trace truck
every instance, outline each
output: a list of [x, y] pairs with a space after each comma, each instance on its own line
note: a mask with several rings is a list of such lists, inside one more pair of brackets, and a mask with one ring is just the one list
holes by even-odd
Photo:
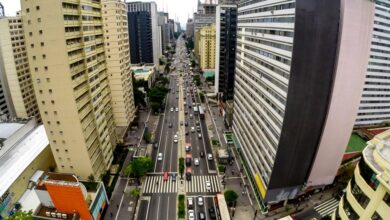
[[204, 119], [204, 110], [202, 106], [200, 106], [198, 107], [199, 111], [199, 114], [201, 119]]

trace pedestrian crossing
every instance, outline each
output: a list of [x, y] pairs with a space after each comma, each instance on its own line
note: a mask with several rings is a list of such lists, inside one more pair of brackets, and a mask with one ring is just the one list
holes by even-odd
[[314, 209], [317, 213], [323, 217], [327, 216], [332, 214], [337, 207], [339, 203], [339, 201], [333, 198], [329, 200], [328, 200], [321, 204], [314, 207]]
[[173, 182], [170, 177], [168, 181], [164, 181], [162, 175], [157, 175], [159, 176], [147, 176], [145, 181], [144, 184], [142, 191], [143, 194], [154, 193], [176, 193], [177, 191], [178, 185], [177, 181]]
[[[216, 175], [212, 175], [210, 176], [192, 176], [191, 181], [187, 181], [185, 182], [185, 186], [186, 192], [191, 193], [195, 193], [212, 192], [216, 193], [221, 191], [218, 176]], [[206, 181], [209, 181], [210, 183], [211, 188], [209, 191], [206, 187]]]

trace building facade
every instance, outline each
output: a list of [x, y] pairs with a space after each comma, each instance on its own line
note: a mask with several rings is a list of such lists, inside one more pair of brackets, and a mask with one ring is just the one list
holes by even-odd
[[198, 5], [197, 12], [194, 13], [194, 37], [195, 35], [194, 44], [195, 55], [199, 56], [199, 50], [200, 32], [201, 28], [214, 24], [215, 26], [216, 12], [216, 8], [217, 4], [212, 1], [210, 2], [200, 3], [202, 2], [198, 1]]
[[235, 59], [236, 52], [237, 32], [237, 5], [218, 5], [216, 12], [216, 43], [215, 66], [215, 92], [222, 101], [231, 100], [233, 99], [234, 85]]
[[193, 19], [188, 19], [186, 25], [186, 37], [189, 38], [193, 38], [194, 34], [194, 24]]
[[366, 80], [357, 117], [355, 124], [355, 126], [365, 126], [380, 125], [381, 123], [390, 121], [390, 92], [389, 88], [390, 82], [390, 77], [388, 76], [390, 72], [389, 66], [390, 67], [388, 55], [390, 52], [390, 32], [387, 30], [390, 25], [390, 18], [389, 14], [390, 8], [390, 1], [386, 0], [376, 0], [373, 33], [371, 43], [371, 49], [369, 57], [369, 63], [367, 69]]
[[167, 50], [167, 46], [169, 45], [169, 41], [168, 22], [168, 13], [162, 12], [158, 12], [158, 24], [161, 35], [161, 54], [165, 54], [163, 53]]
[[69, 2], [36, 0], [38, 1], [22, 1], [22, 20], [25, 33], [27, 49], [33, 83], [42, 120], [49, 138], [52, 151], [58, 167], [58, 172], [75, 173], [83, 178], [93, 175], [98, 178], [109, 168], [113, 160], [113, 152], [116, 142], [115, 128], [108, 77], [104, 43], [103, 25], [100, 1], [90, 0], [81, 2]]
[[210, 25], [212, 26], [203, 27], [200, 31], [199, 49], [200, 59], [200, 67], [202, 70], [209, 69], [214, 69], [215, 67], [216, 41], [216, 32], [215, 25]]
[[[332, 183], [348, 142], [355, 118], [363, 86], [373, 22], [373, 3], [365, 0], [351, 2], [343, 0], [320, 1], [307, 1], [303, 0], [287, 1], [274, 0], [261, 2], [255, 1], [241, 1], [238, 5], [237, 43], [234, 94], [233, 130], [236, 143], [248, 175], [261, 207], [281, 201], [294, 198], [299, 192], [309, 187], [316, 187]], [[312, 14], [316, 14], [316, 19], [312, 19]], [[358, 40], [355, 36], [361, 36]]]
[[338, 207], [331, 218], [334, 220], [339, 219], [343, 220], [354, 219], [387, 219], [390, 215], [390, 149], [390, 130], [389, 130], [377, 135], [371, 140], [363, 151], [362, 157], [358, 165], [355, 169], [354, 174], [346, 189], [344, 194], [341, 199]]
[[102, 3], [104, 5], [103, 9], [103, 13], [104, 24], [103, 28], [104, 32], [105, 52], [106, 56], [108, 77], [109, 86], [111, 91], [111, 98], [112, 108], [115, 124], [117, 127], [117, 132], [120, 137], [123, 137], [125, 131], [135, 117], [135, 110], [130, 61], [130, 52], [128, 36], [127, 13], [126, 4], [120, 0], [103, 0]]
[[10, 114], [10, 116], [22, 118], [34, 117], [40, 122], [40, 116], [38, 106], [36, 100], [32, 81], [31, 77], [24, 36], [22, 21], [20, 16], [14, 17], [4, 17], [0, 18], [0, 29], [2, 30], [0, 34], [0, 63], [1, 81], [4, 82], [2, 89], [6, 90], [5, 94], [8, 94]]
[[158, 20], [157, 7], [155, 2], [127, 2], [128, 16], [128, 20], [129, 40], [131, 55], [131, 64], [147, 63], [151, 63], [158, 64], [161, 48], [161, 42], [159, 38], [158, 24]]

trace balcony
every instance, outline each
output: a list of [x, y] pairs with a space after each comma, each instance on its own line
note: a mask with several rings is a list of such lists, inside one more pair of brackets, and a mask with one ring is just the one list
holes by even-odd
[[[79, 10], [75, 9], [65, 8], [63, 8], [63, 14], [68, 15], [79, 15]], [[64, 2], [66, 2], [65, 0]]]
[[78, 110], [82, 108], [85, 104], [89, 103], [90, 99], [91, 98], [87, 95], [85, 95], [82, 99], [77, 102], [76, 105]]
[[77, 42], [68, 44], [67, 43], [67, 47], [68, 51], [72, 51], [77, 49], [81, 49], [83, 46], [84, 45], [80, 42]]
[[83, 86], [75, 91], [74, 92], [76, 98], [80, 97], [80, 96], [86, 92], [88, 92], [89, 89], [87, 85], [86, 85], [84, 86]]
[[74, 31], [72, 32], [66, 32], [65, 35], [66, 39], [74, 38], [78, 38], [82, 37], [82, 32], [80, 31]]
[[79, 112], [79, 117], [81, 120], [87, 116], [92, 110], [92, 108], [89, 104], [88, 106], [86, 106], [83, 110]]
[[64, 26], [67, 27], [78, 26], [82, 25], [81, 24], [79, 20], [65, 20], [64, 22]]
[[75, 88], [81, 84], [82, 83], [86, 81], [87, 80], [89, 79], [87, 78], [86, 74], [84, 74], [80, 76], [74, 80], [72, 80], [73, 84], [73, 88]]

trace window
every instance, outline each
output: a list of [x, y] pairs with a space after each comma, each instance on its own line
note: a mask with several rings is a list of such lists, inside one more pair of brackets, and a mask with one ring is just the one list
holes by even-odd
[[361, 205], [363, 209], [365, 209], [370, 201], [370, 200], [364, 193], [356, 183], [354, 175], [353, 178], [351, 180], [351, 191], [357, 202]]
[[31, 57], [34, 59], [32, 60], [36, 60], [36, 56]]
[[42, 56], [43, 59], [46, 59], [46, 55], [44, 53]]
[[32, 36], [34, 34], [31, 32], [29, 32], [29, 36]]
[[379, 181], [376, 178], [376, 173], [365, 163], [364, 159], [359, 161], [359, 167], [360, 173], [363, 178], [366, 182], [372, 189], [376, 190], [377, 186], [379, 185]]
[[50, 82], [50, 78], [46, 78], [46, 81], [49, 82]]
[[27, 7], [26, 12], [29, 13], [29, 8], [28, 9]]
[[36, 6], [36, 10], [40, 10], [40, 6]]
[[39, 43], [42, 45], [40, 46], [44, 46], [44, 42]]
[[55, 101], [53, 100], [50, 101], [52, 102], [50, 103], [55, 104]]
[[59, 152], [59, 149], [56, 149], [56, 152]]
[[55, 122], [58, 124], [56, 125], [60, 125], [60, 121]]
[[43, 31], [41, 30], [39, 30], [39, 34], [42, 35]]
[[47, 90], [50, 92], [48, 93], [52, 93], [52, 89]]
[[381, 216], [376, 212], [375, 211], [371, 218], [373, 220], [382, 220]]
[[48, 69], [48, 67], [46, 66], [44, 68], [46, 72]]
[[29, 45], [32, 47], [30, 48], [34, 48], [34, 44]]
[[45, 101], [41, 101], [41, 102], [44, 106], [45, 102]]
[[37, 21], [40, 22], [41, 22], [41, 18], [37, 18]]
[[31, 20], [28, 20], [28, 24], [31, 24]]
[[390, 194], [388, 193], [386, 193], [383, 199], [383, 200], [390, 208]]

